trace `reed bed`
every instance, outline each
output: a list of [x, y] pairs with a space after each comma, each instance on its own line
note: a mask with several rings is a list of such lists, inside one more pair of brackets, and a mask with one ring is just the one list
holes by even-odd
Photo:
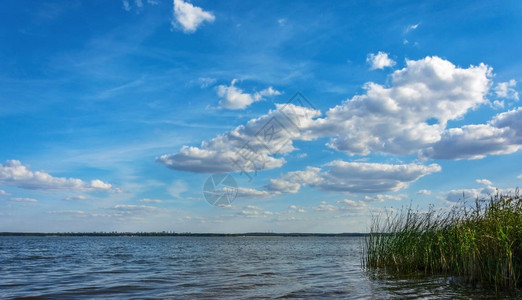
[[388, 213], [373, 218], [370, 233], [365, 242], [364, 264], [367, 269], [383, 271], [393, 275], [444, 275], [458, 277], [470, 283], [476, 283], [501, 289], [516, 289], [522, 287], [522, 202], [518, 190], [512, 195], [496, 195], [486, 200], [476, 199], [474, 203], [461, 203], [448, 212], [436, 211], [432, 207], [427, 211], [413, 211], [411, 207], [394, 213]]

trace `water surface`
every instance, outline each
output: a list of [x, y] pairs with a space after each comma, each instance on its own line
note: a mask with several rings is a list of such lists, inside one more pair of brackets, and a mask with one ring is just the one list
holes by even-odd
[[489, 298], [496, 295], [493, 291], [468, 287], [456, 284], [445, 278], [401, 279], [374, 279], [361, 269], [362, 238], [344, 237], [0, 237], [0, 298], [30, 297], [59, 298], [174, 298], [188, 299], [203, 298], [214, 299], [218, 297], [230, 299], [265, 298], [339, 298], [380, 299], [384, 298], [465, 299]]

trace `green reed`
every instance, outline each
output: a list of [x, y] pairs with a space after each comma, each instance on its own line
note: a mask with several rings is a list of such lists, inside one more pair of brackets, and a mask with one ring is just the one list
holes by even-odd
[[471, 283], [478, 283], [498, 289], [514, 289], [522, 287], [522, 200], [517, 190], [514, 195], [497, 195], [487, 200], [476, 199], [474, 204], [461, 203], [449, 211], [435, 211], [432, 206], [427, 212], [413, 211], [411, 207], [394, 213], [389, 212], [373, 218], [370, 233], [365, 242], [364, 265], [368, 270], [384, 270], [387, 274], [404, 275], [445, 275], [459, 277]]

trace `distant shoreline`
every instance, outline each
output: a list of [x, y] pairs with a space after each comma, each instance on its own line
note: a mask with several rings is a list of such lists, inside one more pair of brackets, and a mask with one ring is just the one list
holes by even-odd
[[262, 232], [240, 233], [190, 233], [162, 232], [64, 232], [52, 233], [30, 232], [0, 232], [0, 236], [45, 236], [49, 237], [53, 236], [64, 237], [105, 237], [103, 236], [112, 237], [174, 237], [178, 236], [185, 237], [364, 237], [369, 235], [366, 233], [272, 233]]

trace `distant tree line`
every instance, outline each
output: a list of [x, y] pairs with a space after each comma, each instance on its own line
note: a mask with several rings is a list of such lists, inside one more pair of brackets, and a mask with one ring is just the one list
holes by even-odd
[[340, 233], [336, 234], [326, 233], [281, 233], [263, 232], [241, 233], [232, 233], [228, 234], [224, 233], [205, 233], [177, 232], [169, 232], [163, 231], [161, 232], [59, 232], [53, 233], [31, 232], [0, 232], [0, 236], [39, 236], [76, 237], [135, 237], [172, 237], [181, 236], [204, 237], [225, 237], [258, 236], [264, 236], [271, 237], [269, 236], [284, 237], [363, 237], [368, 235], [365, 233]]

